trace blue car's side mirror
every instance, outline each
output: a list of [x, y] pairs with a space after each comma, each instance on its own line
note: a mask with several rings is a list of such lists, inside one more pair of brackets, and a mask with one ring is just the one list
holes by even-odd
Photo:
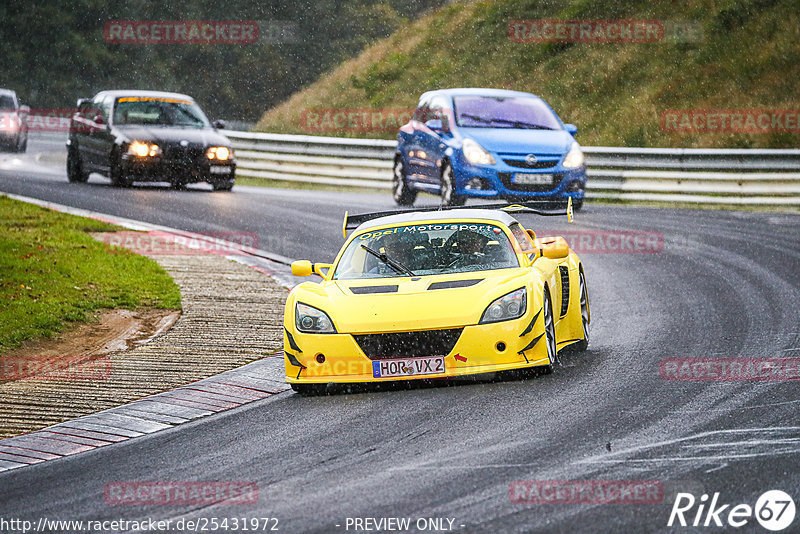
[[576, 125], [572, 124], [565, 124], [564, 126], [566, 131], [572, 135], [573, 137], [576, 136], [578, 129]]
[[443, 129], [443, 124], [441, 120], [439, 119], [431, 119], [425, 122], [425, 126], [430, 129], [437, 132], [441, 132]]

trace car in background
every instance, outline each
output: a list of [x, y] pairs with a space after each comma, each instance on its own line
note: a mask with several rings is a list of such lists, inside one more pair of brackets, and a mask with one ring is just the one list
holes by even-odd
[[85, 182], [93, 171], [107, 175], [116, 187], [129, 187], [136, 181], [169, 182], [176, 190], [190, 183], [207, 182], [216, 190], [230, 191], [234, 185], [236, 164], [230, 141], [217, 130], [225, 127], [222, 121], [210, 122], [200, 108], [190, 96], [176, 93], [149, 91], [102, 91], [92, 98], [79, 100], [77, 112], [73, 115], [67, 145], [67, 174], [70, 182]]
[[[562, 237], [537, 237], [532, 230], [527, 230], [506, 210], [478, 208], [452, 208], [345, 216], [344, 230], [357, 226], [331, 265], [300, 260], [291, 265], [294, 276], [320, 275], [323, 280], [295, 285], [287, 298], [284, 316], [284, 347], [286, 380], [296, 392], [313, 394], [324, 391], [330, 383], [347, 384], [410, 380], [449, 379], [512, 370], [528, 370], [550, 373], [562, 349], [582, 351], [588, 347], [590, 318], [587, 287], [582, 262]], [[544, 213], [522, 205], [504, 207], [514, 213]], [[569, 201], [566, 213], [571, 221], [571, 206]]]
[[393, 196], [398, 205], [412, 205], [419, 191], [441, 195], [443, 205], [462, 205], [468, 197], [491, 199], [554, 201], [563, 204], [571, 196], [575, 210], [582, 206], [586, 181], [586, 167], [580, 146], [574, 139], [578, 128], [571, 124], [565, 124], [544, 100], [530, 93], [496, 89], [463, 88], [431, 91], [423, 94], [411, 120], [400, 129], [394, 162], [393, 181]]
[[30, 110], [29, 106], [21, 105], [15, 91], [7, 89], [0, 89], [0, 148], [14, 152], [25, 152], [27, 148], [28, 136], [28, 117]]

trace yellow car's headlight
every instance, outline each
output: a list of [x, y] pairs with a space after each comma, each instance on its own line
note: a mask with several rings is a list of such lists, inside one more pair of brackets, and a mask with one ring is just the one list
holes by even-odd
[[145, 142], [133, 141], [128, 148], [128, 153], [140, 157], [151, 157], [161, 155], [161, 148], [156, 144], [150, 144]]
[[207, 150], [206, 155], [209, 160], [215, 160], [225, 161], [229, 159], [232, 155], [232, 150], [226, 147], [211, 147]]
[[490, 304], [485, 310], [481, 319], [480, 324], [492, 323], [515, 319], [523, 316], [526, 310], [527, 300], [527, 292], [525, 288], [520, 288], [497, 299]]
[[337, 333], [332, 321], [328, 315], [323, 311], [308, 305], [298, 302], [295, 309], [295, 325], [298, 331], [309, 333], [325, 334], [326, 333]]
[[565, 157], [562, 165], [566, 168], [574, 168], [579, 167], [583, 165], [585, 161], [584, 156], [579, 144], [574, 141], [569, 151]]
[[471, 163], [485, 165], [494, 165], [496, 162], [492, 155], [478, 143], [470, 138], [465, 138], [463, 144], [462, 148], [465, 158]]

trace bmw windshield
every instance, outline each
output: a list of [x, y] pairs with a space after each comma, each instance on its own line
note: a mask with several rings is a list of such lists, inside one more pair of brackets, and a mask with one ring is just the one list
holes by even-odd
[[201, 110], [193, 101], [169, 98], [126, 97], [118, 99], [114, 113], [114, 124], [118, 126], [135, 125], [166, 126], [170, 127], [211, 128], [210, 123]]
[[526, 97], [455, 96], [454, 101], [454, 109], [457, 125], [462, 127], [479, 128], [499, 128], [561, 130], [562, 126], [556, 116], [541, 99]]
[[357, 236], [347, 247], [336, 267], [333, 279], [357, 279], [439, 274], [500, 269], [520, 267], [515, 251], [506, 235], [498, 225], [483, 223], [446, 223], [410, 225], [365, 232]]

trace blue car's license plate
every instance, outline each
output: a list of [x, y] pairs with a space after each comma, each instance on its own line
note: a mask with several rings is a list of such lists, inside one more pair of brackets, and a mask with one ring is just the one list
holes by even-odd
[[553, 175], [548, 173], [543, 174], [541, 173], [513, 173], [512, 182], [516, 184], [537, 185], [543, 185], [552, 184], [553, 180]]
[[425, 357], [423, 358], [410, 358], [373, 361], [373, 374], [374, 378], [411, 376], [422, 375], [439, 374], [445, 372], [445, 366], [444, 357]]

